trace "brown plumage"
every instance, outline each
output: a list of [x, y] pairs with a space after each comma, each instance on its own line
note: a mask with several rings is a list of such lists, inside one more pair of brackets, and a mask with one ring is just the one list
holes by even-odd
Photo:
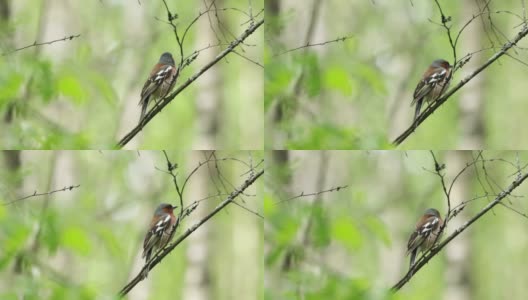
[[176, 82], [179, 72], [178, 68], [175, 66], [175, 62], [170, 52], [166, 52], [161, 55], [158, 63], [155, 65], [143, 87], [139, 104], [142, 108], [141, 112], [140, 121], [142, 121], [147, 111], [150, 100], [163, 99], [172, 90]]
[[[148, 264], [153, 254], [154, 254], [160, 249], [164, 248], [171, 240], [174, 234], [177, 217], [173, 214], [173, 210], [177, 207], [166, 203], [162, 203], [157, 208], [152, 218], [149, 229], [144, 239], [143, 248], [143, 257], [145, 258], [145, 262]], [[146, 269], [145, 277], [147, 276], [148, 270], [148, 266]]]
[[437, 59], [430, 65], [423, 75], [414, 92], [413, 102], [411, 102], [411, 106], [416, 104], [414, 119], [415, 122], [418, 116], [419, 116], [421, 107], [424, 101], [430, 102], [435, 101], [448, 89], [450, 83], [452, 67], [448, 62], [442, 59]]
[[428, 208], [417, 223], [415, 231], [411, 235], [408, 242], [407, 251], [407, 255], [411, 255], [410, 263], [410, 267], [414, 266], [414, 262], [418, 251], [422, 252], [427, 250], [433, 246], [435, 242], [437, 242], [441, 239], [438, 236], [440, 230], [443, 225], [443, 221], [438, 210], [432, 208]]

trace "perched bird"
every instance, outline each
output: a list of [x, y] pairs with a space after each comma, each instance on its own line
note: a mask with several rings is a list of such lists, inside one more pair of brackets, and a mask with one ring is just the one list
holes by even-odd
[[408, 242], [407, 249], [407, 255], [411, 254], [410, 263], [410, 267], [414, 266], [415, 259], [418, 251], [422, 252], [427, 250], [433, 246], [435, 242], [439, 241], [440, 237], [438, 237], [440, 230], [443, 225], [443, 221], [440, 215], [439, 211], [433, 208], [428, 208], [417, 223], [415, 231], [411, 235]]
[[[166, 203], [161, 203], [155, 211], [150, 224], [150, 228], [144, 239], [143, 248], [143, 253], [142, 257], [144, 257], [147, 264], [150, 262], [151, 256], [168, 244], [174, 234], [175, 228], [174, 228], [177, 222], [177, 217], [173, 214], [173, 210], [177, 207]], [[145, 269], [147, 273], [149, 268]]]
[[147, 111], [148, 103], [152, 100], [160, 99], [166, 96], [171, 91], [174, 86], [180, 70], [175, 65], [175, 63], [171, 53], [166, 52], [161, 55], [158, 63], [153, 68], [148, 78], [143, 87], [139, 104], [142, 107], [140, 119], [140, 124], [143, 119]]
[[423, 75], [414, 92], [414, 98], [411, 104], [411, 106], [416, 104], [415, 114], [413, 122], [415, 122], [420, 112], [421, 107], [424, 101], [430, 102], [435, 101], [447, 90], [450, 83], [452, 67], [446, 60], [441, 59], [437, 59], [430, 65]]

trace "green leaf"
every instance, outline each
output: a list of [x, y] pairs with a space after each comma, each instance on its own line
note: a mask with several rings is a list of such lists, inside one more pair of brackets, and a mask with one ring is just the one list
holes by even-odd
[[266, 112], [270, 106], [274, 99], [288, 92], [288, 87], [292, 79], [294, 74], [289, 65], [282, 60], [276, 60], [269, 64], [266, 64], [265, 75], [265, 101], [264, 105]]
[[20, 252], [26, 244], [31, 232], [30, 228], [28, 226], [20, 216], [13, 214], [7, 214], [7, 218], [2, 222], [0, 224], [1, 231], [0, 236], [0, 243], [1, 247], [0, 254], [0, 270], [8, 267], [13, 260]]
[[45, 103], [49, 101], [53, 97], [55, 93], [54, 78], [52, 71], [52, 67], [50, 61], [40, 61], [36, 63], [36, 69], [35, 76], [33, 81], [36, 89], [38, 93], [42, 98]]
[[276, 213], [277, 209], [277, 205], [270, 194], [265, 194], [264, 197], [264, 215], [267, 216], [273, 215]]
[[89, 254], [91, 249], [91, 243], [86, 234], [84, 230], [78, 227], [72, 227], [70, 226], [63, 232], [61, 240], [63, 245], [73, 251], [81, 255], [85, 255], [85, 256]]
[[285, 251], [285, 247], [281, 245], [279, 246], [275, 245], [271, 247], [267, 254], [265, 260], [265, 265], [268, 266], [274, 265], [276, 263], [280, 262], [279, 257], [280, 259]]
[[309, 52], [305, 57], [303, 61], [305, 65], [304, 74], [305, 76], [304, 87], [307, 93], [311, 97], [313, 97], [320, 94], [321, 88], [321, 75], [320, 77], [321, 72], [318, 61], [318, 57], [315, 53]]
[[75, 76], [67, 75], [60, 78], [58, 84], [58, 90], [64, 95], [72, 99], [74, 103], [80, 104], [84, 102], [86, 98], [86, 94], [79, 80]]
[[325, 71], [324, 78], [324, 82], [327, 87], [340, 91], [344, 96], [350, 96], [355, 88], [354, 84], [356, 83], [350, 79], [347, 72], [342, 67], [338, 66], [331, 66]]
[[319, 204], [314, 206], [313, 223], [312, 232], [313, 242], [316, 247], [324, 247], [328, 246], [331, 240], [330, 235], [330, 226], [329, 222], [324, 213], [322, 208]]
[[106, 102], [112, 104], [116, 104], [117, 95], [113, 88], [106, 79], [99, 74], [98, 73], [96, 74], [92, 74], [90, 77], [92, 83], [93, 83], [96, 90], [101, 93], [101, 95]]
[[5, 102], [13, 100], [18, 94], [21, 86], [23, 82], [23, 76], [20, 74], [14, 72], [9, 75], [7, 79], [3, 78], [0, 78], [0, 81], [4, 81], [0, 85], [0, 106], [3, 106]]
[[104, 241], [106, 249], [110, 250], [112, 256], [121, 258], [122, 259], [126, 259], [120, 254], [124, 253], [124, 250], [121, 243], [119, 243], [119, 239], [116, 233], [111, 230], [106, 226], [101, 226], [98, 230], [98, 234], [100, 238]]
[[368, 228], [372, 233], [383, 241], [386, 246], [390, 246], [391, 242], [390, 235], [385, 224], [378, 218], [376, 217], [370, 216], [365, 219], [365, 223]]
[[286, 219], [283, 218], [283, 220], [277, 229], [276, 241], [280, 244], [290, 244], [294, 239], [299, 229], [300, 225], [300, 224], [297, 220], [293, 219], [290, 218]]
[[332, 233], [333, 239], [340, 242], [350, 250], [356, 250], [360, 248], [363, 242], [362, 236], [356, 225], [352, 221], [352, 219], [345, 217], [341, 217], [334, 221], [332, 229]]
[[384, 94], [386, 93], [386, 89], [383, 82], [382, 77], [377, 70], [370, 65], [363, 64], [355, 65], [355, 70], [361, 79], [367, 82], [367, 83], [371, 87], [376, 91]]
[[58, 218], [56, 214], [50, 211], [44, 216], [44, 220], [42, 229], [41, 236], [43, 242], [47, 247], [50, 253], [50, 254], [54, 254], [58, 248], [60, 240], [59, 226], [57, 223], [57, 218]]
[[17, 251], [23, 247], [30, 233], [30, 229], [23, 223], [13, 223], [16, 225], [5, 225], [4, 228], [7, 232], [9, 239], [5, 240], [2, 246], [4, 253], [9, 253]]
[[298, 128], [304, 131], [300, 133], [300, 137], [298, 140], [288, 141], [286, 148], [291, 149], [357, 149], [358, 142], [356, 130], [349, 128], [336, 127], [332, 124], [314, 124], [309, 128]]

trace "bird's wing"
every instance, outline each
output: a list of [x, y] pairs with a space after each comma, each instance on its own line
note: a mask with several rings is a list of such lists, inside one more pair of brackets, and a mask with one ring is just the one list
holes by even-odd
[[423, 98], [429, 94], [437, 84], [443, 80], [447, 74], [447, 70], [440, 68], [434, 68], [428, 73], [424, 74], [423, 79], [419, 83], [416, 88], [414, 92], [414, 100], [410, 103], [412, 107], [418, 100]]
[[429, 236], [434, 230], [436, 230], [439, 224], [439, 219], [436, 217], [430, 217], [425, 223], [414, 231], [409, 239], [407, 248], [408, 250], [407, 254], [411, 253], [412, 251], [416, 249], [423, 244], [423, 243]]
[[[156, 92], [163, 82], [167, 76], [171, 76], [175, 67], [169, 65], [165, 65], [158, 69], [155, 67], [148, 80], [146, 82], [143, 87], [141, 94], [141, 99], [138, 105], [143, 105], [143, 102], [154, 93]], [[154, 70], [157, 70], [156, 73]]]
[[144, 247], [143, 257], [145, 257], [146, 253], [156, 245], [161, 238], [165, 229], [171, 226], [171, 217], [168, 213], [160, 218], [152, 224], [150, 229], [145, 237], [144, 242], [143, 249]]
[[427, 236], [433, 231], [436, 229], [439, 223], [439, 219], [436, 217], [430, 217], [427, 222], [422, 225], [419, 229], [419, 234], [422, 235]]

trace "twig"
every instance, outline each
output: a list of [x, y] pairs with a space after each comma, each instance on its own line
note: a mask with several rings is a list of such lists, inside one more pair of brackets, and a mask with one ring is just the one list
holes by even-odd
[[210, 213], [207, 215], [197, 223], [188, 229], [173, 243], [172, 243], [162, 250], [150, 263], [145, 265], [135, 278], [134, 278], [119, 292], [118, 297], [123, 297], [142, 280], [144, 279], [143, 275], [146, 268], [150, 271], [167, 255], [192, 233], [224, 208], [231, 203], [249, 187], [260, 177], [264, 174], [264, 170], [261, 170], [252, 176], [248, 177], [240, 187], [236, 189], [222, 202]]
[[146, 114], [143, 121], [134, 128], [119, 141], [115, 147], [119, 149], [125, 146], [138, 132], [142, 130], [145, 125], [167, 105], [180, 93], [209, 69], [230, 53], [257, 29], [264, 24], [264, 19], [261, 20], [250, 26], [235, 40], [223, 51], [214, 59], [196, 73], [169, 95], [162, 99], [159, 104]]
[[27, 199], [33, 197], [44, 196], [53, 194], [58, 192], [65, 191], [71, 191], [72, 189], [80, 187], [80, 185], [71, 185], [71, 186], [60, 189], [42, 193], [37, 193], [37, 191], [33, 191], [35, 192], [31, 195], [26, 196], [21, 198], [16, 199], [9, 202], [4, 203], [3, 205], [7, 206], [19, 201]]
[[345, 37], [340, 37], [333, 40], [326, 41], [322, 42], [314, 43], [307, 42], [305, 45], [290, 49], [273, 55], [273, 57], [275, 57], [283, 55], [287, 53], [299, 50], [305, 48], [317, 46], [321, 46], [332, 43], [339, 42], [343, 42], [348, 39], [352, 38], [354, 36], [343, 36]]
[[[437, 5], [441, 15], [441, 19], [442, 25], [446, 30], [446, 31], [449, 41], [451, 47], [453, 52], [453, 64], [455, 64], [457, 60], [456, 47], [456, 39], [454, 43], [453, 40], [451, 33], [451, 27], [446, 24], [451, 21], [451, 16], [447, 17], [445, 16], [441, 7], [438, 1], [439, 0], [434, 0]], [[452, 77], [452, 74], [448, 75]]]
[[332, 192], [336, 191], [337, 192], [341, 190], [341, 189], [345, 189], [348, 188], [348, 185], [344, 185], [346, 186], [341, 186], [333, 187], [329, 189], [311, 193], [306, 193], [302, 192], [298, 195], [294, 196], [290, 198], [281, 200], [276, 203], [279, 204], [284, 202], [299, 198], [303, 197], [316, 196], [325, 193]]
[[[165, 150], [163, 150], [164, 155], [167, 163], [167, 173], [171, 175], [180, 202], [180, 212], [177, 218], [177, 220], [172, 229], [174, 233], [174, 230], [179, 227], [179, 225], [182, 220], [184, 212], [183, 197], [183, 192], [180, 188], [177, 179], [176, 174], [174, 174], [174, 170], [177, 169], [178, 165], [177, 164], [173, 164], [171, 163]], [[190, 174], [189, 177], [191, 176]]]
[[[282, 271], [289, 271], [292, 267], [292, 263], [294, 259], [296, 252], [295, 248], [299, 246], [308, 248], [310, 240], [309, 239], [311, 230], [318, 213], [323, 210], [322, 199], [314, 197], [310, 205], [311, 208], [311, 212], [307, 218], [306, 222], [301, 226], [297, 235], [297, 240], [286, 252], [282, 261]], [[322, 190], [325, 183], [328, 164], [328, 156], [326, 152], [322, 151], [320, 153], [320, 164], [316, 181], [316, 187], [318, 190]], [[301, 294], [299, 298], [304, 298], [302, 295], [302, 291], [299, 286], [296, 294]]]
[[52, 44], [56, 42], [63, 41], [72, 40], [72, 39], [80, 37], [80, 34], [76, 35], [72, 35], [59, 39], [53, 40], [51, 41], [38, 43], [37, 41], [34, 41], [34, 43], [20, 48], [15, 49], [11, 51], [3, 53], [2, 56], [6, 56], [15, 52], [19, 51], [32, 47], [37, 47], [39, 46]]
[[457, 85], [447, 92], [441, 97], [436, 101], [426, 108], [423, 113], [419, 115], [415, 122], [406, 130], [392, 142], [396, 146], [400, 145], [404, 141], [411, 135], [420, 124], [424, 121], [445, 102], [456, 92], [466, 84], [477, 75], [502, 56], [528, 34], [528, 24], [525, 24], [523, 28], [514, 38], [511, 42], [508, 42], [503, 45], [500, 51], [496, 53], [485, 63], [459, 82]]
[[497, 195], [495, 199], [487, 205], [477, 214], [457, 229], [441, 243], [437, 246], [427, 252], [421, 259], [417, 261], [412, 269], [397, 283], [391, 288], [391, 292], [396, 292], [402, 287], [433, 257], [437, 254], [452, 240], [456, 237], [463, 232], [472, 224], [498, 204], [501, 204], [501, 201], [509, 195], [528, 178], [528, 173], [525, 173], [512, 182], [507, 188]]
[[232, 203], [237, 206], [238, 206], [243, 209], [253, 214], [262, 219], [264, 219], [264, 216], [253, 210], [235, 201], [232, 202]]

